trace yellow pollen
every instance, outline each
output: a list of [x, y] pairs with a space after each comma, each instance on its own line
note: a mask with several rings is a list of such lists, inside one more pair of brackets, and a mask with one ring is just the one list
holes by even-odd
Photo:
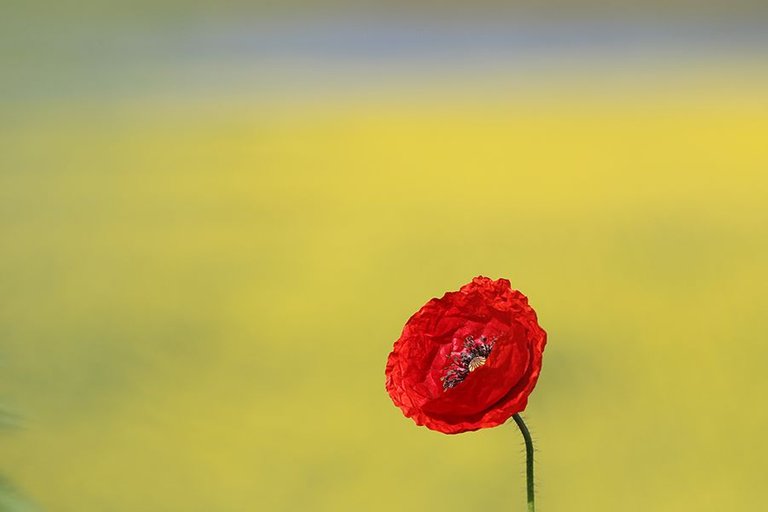
[[470, 372], [471, 372], [482, 366], [486, 363], [486, 358], [481, 356], [477, 356], [472, 359], [469, 364], [468, 368]]

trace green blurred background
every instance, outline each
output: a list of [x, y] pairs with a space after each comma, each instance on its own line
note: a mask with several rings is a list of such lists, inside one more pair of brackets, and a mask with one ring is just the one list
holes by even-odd
[[127, 4], [90, 2], [9, 6], [0, 23], [0, 387], [0, 402], [14, 417], [0, 437], [0, 510], [84, 512], [523, 510], [523, 447], [515, 425], [449, 437], [417, 427], [392, 405], [384, 389], [384, 362], [406, 319], [426, 301], [481, 275], [508, 278], [529, 297], [550, 337], [542, 374], [525, 415], [536, 438], [540, 511], [694, 511], [761, 510], [768, 498], [764, 480], [768, 472], [765, 284], [768, 277], [768, 40], [759, 3], [652, 3], [637, 11], [629, 2], [557, 4], [533, 12], [530, 1], [501, 11], [495, 2], [423, 8], [296, 4], [280, 9], [235, 2], [214, 7], [180, 2]]

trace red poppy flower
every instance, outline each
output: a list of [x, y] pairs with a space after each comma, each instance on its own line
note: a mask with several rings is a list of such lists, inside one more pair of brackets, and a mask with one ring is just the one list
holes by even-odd
[[433, 298], [408, 320], [388, 359], [386, 367], [386, 388], [395, 405], [418, 424], [448, 434], [453, 434], [497, 426], [524, 409], [539, 376], [547, 334], [538, 324], [536, 314], [523, 294], [511, 288], [507, 279], [492, 280], [483, 276], [475, 278], [457, 292], [448, 292], [441, 298]]

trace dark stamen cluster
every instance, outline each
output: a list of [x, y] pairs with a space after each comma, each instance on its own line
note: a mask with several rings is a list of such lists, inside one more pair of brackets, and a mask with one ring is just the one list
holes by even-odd
[[459, 352], [453, 352], [448, 356], [452, 361], [446, 368], [446, 372], [442, 379], [444, 391], [454, 387], [463, 381], [473, 369], [469, 367], [474, 359], [480, 358], [487, 359], [490, 354], [494, 344], [494, 340], [489, 342], [485, 336], [481, 336], [479, 340], [475, 340], [473, 336], [467, 336], [465, 340], [463, 349]]

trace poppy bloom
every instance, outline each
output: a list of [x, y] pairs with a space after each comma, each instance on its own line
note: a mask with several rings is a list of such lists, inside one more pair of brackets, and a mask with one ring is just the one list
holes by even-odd
[[433, 298], [408, 320], [399, 339], [395, 343], [386, 365], [386, 388], [395, 405], [418, 424], [448, 434], [453, 434], [497, 426], [524, 409], [539, 376], [546, 339], [546, 332], [539, 326], [536, 315], [523, 294], [511, 288], [507, 279], [493, 280], [480, 276], [456, 292], [448, 292], [441, 298]]

